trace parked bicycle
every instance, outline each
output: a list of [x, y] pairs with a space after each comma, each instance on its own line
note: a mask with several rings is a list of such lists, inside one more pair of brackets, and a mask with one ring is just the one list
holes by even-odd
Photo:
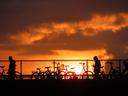
[[43, 79], [43, 71], [42, 73], [41, 68], [37, 68], [36, 71], [32, 71], [31, 79], [35, 79], [33, 80], [37, 79], [35, 80]]
[[[76, 79], [77, 78], [76, 75], [75, 71], [69, 71], [68, 69], [69, 65], [64, 65], [64, 69], [60, 71], [62, 72], [60, 73], [63, 77], [63, 79]], [[75, 68], [69, 68], [73, 70]]]
[[0, 80], [7, 80], [8, 78], [8, 72], [9, 71], [5, 70], [5, 66], [0, 66], [1, 71], [0, 76]]
[[60, 62], [54, 62], [55, 65], [56, 63], [56, 67], [54, 67], [55, 69], [54, 75], [54, 79], [62, 79], [63, 77], [61, 73], [62, 72], [61, 68], [60, 64], [61, 66]]
[[58, 66], [54, 68], [57, 70], [54, 72], [55, 79], [76, 79], [76, 74], [73, 67], [71, 68], [70, 69], [72, 70], [69, 70], [69, 65], [60, 64], [60, 62], [58, 62], [54, 63]]
[[88, 69], [87, 67], [89, 66], [84, 64], [86, 63], [79, 63], [82, 64], [82, 68], [81, 72], [83, 72], [82, 75], [82, 79], [92, 79], [93, 77], [93, 72], [89, 70]]
[[56, 79], [55, 77], [55, 73], [57, 72], [51, 71], [51, 68], [53, 67], [49, 66], [44, 68], [46, 68], [46, 70], [47, 71], [43, 72], [43, 79], [49, 79], [47, 80]]
[[55, 77], [55, 79], [62, 79], [63, 77], [61, 73], [62, 71], [61, 72], [60, 67], [55, 67], [56, 71], [54, 75]]
[[122, 74], [119, 68], [119, 67], [114, 68], [113, 63], [114, 65], [114, 63], [110, 61], [106, 62], [110, 65], [110, 69], [108, 75], [108, 79], [120, 79], [122, 76]]

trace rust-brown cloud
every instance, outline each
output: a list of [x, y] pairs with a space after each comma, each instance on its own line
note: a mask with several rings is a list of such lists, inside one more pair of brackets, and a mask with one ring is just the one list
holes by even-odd
[[126, 0], [89, 0], [52, 0], [25, 0], [2, 0], [0, 3], [0, 51], [16, 51], [18, 55], [23, 54], [25, 55], [30, 54], [58, 54], [53, 50], [95, 50], [103, 48], [109, 53], [114, 55], [115, 58], [127, 58], [128, 48], [127, 34], [128, 28], [128, 6], [127, 8], [128, 1]]

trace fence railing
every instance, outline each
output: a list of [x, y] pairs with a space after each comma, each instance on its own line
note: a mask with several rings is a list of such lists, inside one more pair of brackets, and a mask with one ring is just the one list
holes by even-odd
[[[18, 76], [18, 78], [22, 76], [23, 78], [21, 79], [30, 79], [30, 77], [32, 78], [33, 73], [34, 75], [34, 79], [45, 79], [47, 75], [46, 73], [47, 71], [51, 71], [52, 76], [57, 79], [58, 77], [56, 76], [60, 73], [56, 73], [58, 72], [58, 69], [56, 68], [60, 68], [59, 70], [63, 71], [60, 75], [61, 78], [64, 79], [75, 79], [73, 78], [82, 79], [87, 79], [88, 77], [92, 79], [94, 79], [94, 74], [93, 69], [94, 61], [92, 60], [86, 59], [84, 60], [16, 60], [16, 71], [21, 74], [16, 75]], [[110, 59], [112, 60], [100, 60], [101, 62], [101, 66], [103, 66], [102, 70], [106, 76], [109, 75], [110, 75], [110, 71], [114, 71], [119, 72], [116, 74], [122, 73], [125, 68], [124, 64], [123, 63], [124, 60], [127, 61], [128, 61], [127, 59]], [[4, 70], [8, 71], [9, 64], [8, 60], [0, 60], [0, 66], [5, 66]], [[0, 69], [0, 73], [4, 72], [3, 71], [3, 69]], [[107, 63], [108, 62], [112, 62], [112, 65]], [[47, 68], [45, 67], [49, 67], [49, 69]], [[86, 72], [86, 73], [84, 72], [85, 70]], [[114, 77], [113, 77], [112, 78], [116, 78]], [[84, 63], [84, 67], [83, 65]], [[39, 73], [40, 71], [40, 75]], [[110, 78], [112, 77], [108, 77]], [[35, 71], [35, 74], [34, 73]], [[74, 76], [76, 77], [73, 77]]]

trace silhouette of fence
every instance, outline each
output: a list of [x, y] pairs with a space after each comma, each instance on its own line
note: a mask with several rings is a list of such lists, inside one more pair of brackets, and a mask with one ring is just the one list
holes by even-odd
[[[54, 73], [58, 71], [57, 69], [58, 65], [58, 64], [63, 65], [68, 65], [70, 66], [68, 70], [69, 71], [71, 72], [68, 72], [72, 74], [66, 74], [67, 78], [66, 77], [64, 78], [64, 74], [60, 74], [63, 75], [63, 79], [71, 79], [75, 79], [71, 76], [74, 76], [73, 72], [82, 71], [82, 66], [81, 64], [85, 63], [86, 72], [87, 71], [92, 71], [90, 72], [94, 73], [93, 70], [92, 64], [93, 66], [94, 62], [95, 61], [91, 60], [85, 59], [87, 60], [16, 60], [16, 72], [18, 73], [16, 77], [21, 79], [21, 76], [23, 80], [28, 79], [32, 79], [32, 73], [40, 70], [41, 70], [42, 73], [45, 73], [46, 69], [44, 68], [47, 67], [51, 66], [52, 68], [49, 70], [53, 72], [53, 77], [55, 75]], [[111, 69], [110, 67], [112, 66], [106, 62], [113, 62], [113, 69], [114, 69], [118, 68], [118, 72], [122, 72], [124, 68], [123, 63], [124, 59], [112, 59], [110, 60], [100, 60], [103, 67], [104, 74], [107, 76], [107, 75], [111, 75], [109, 73]], [[92, 80], [93, 78], [93, 77], [91, 73], [87, 72], [87, 74], [82, 75], [81, 73], [77, 74], [74, 75], [78, 78], [77, 79], [88, 79], [89, 75], [90, 76]], [[7, 71], [8, 67], [8, 60], [0, 60], [0, 66], [5, 66], [5, 70], [3, 71]], [[43, 76], [47, 74], [36, 74], [35, 75], [35, 80], [37, 76], [38, 75], [38, 78], [43, 79], [39, 77]], [[3, 70], [1, 68], [0, 71], [1, 69], [0, 73], [2, 73]], [[77, 68], [76, 69], [76, 70], [72, 68], [73, 67]], [[69, 75], [71, 78], [68, 77]], [[5, 76], [7, 76], [6, 73]], [[38, 70], [37, 69], [38, 67]], [[73, 71], [74, 70], [76, 71]], [[85, 77], [86, 75], [86, 78]]]

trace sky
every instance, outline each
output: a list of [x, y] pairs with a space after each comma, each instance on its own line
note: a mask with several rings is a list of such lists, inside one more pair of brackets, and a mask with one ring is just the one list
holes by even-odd
[[92, 59], [96, 55], [102, 59], [114, 58], [117, 59], [128, 59], [128, 40], [127, 42], [128, 30], [128, 0], [0, 0], [0, 59], [8, 59], [8, 56], [11, 55], [18, 59]]

